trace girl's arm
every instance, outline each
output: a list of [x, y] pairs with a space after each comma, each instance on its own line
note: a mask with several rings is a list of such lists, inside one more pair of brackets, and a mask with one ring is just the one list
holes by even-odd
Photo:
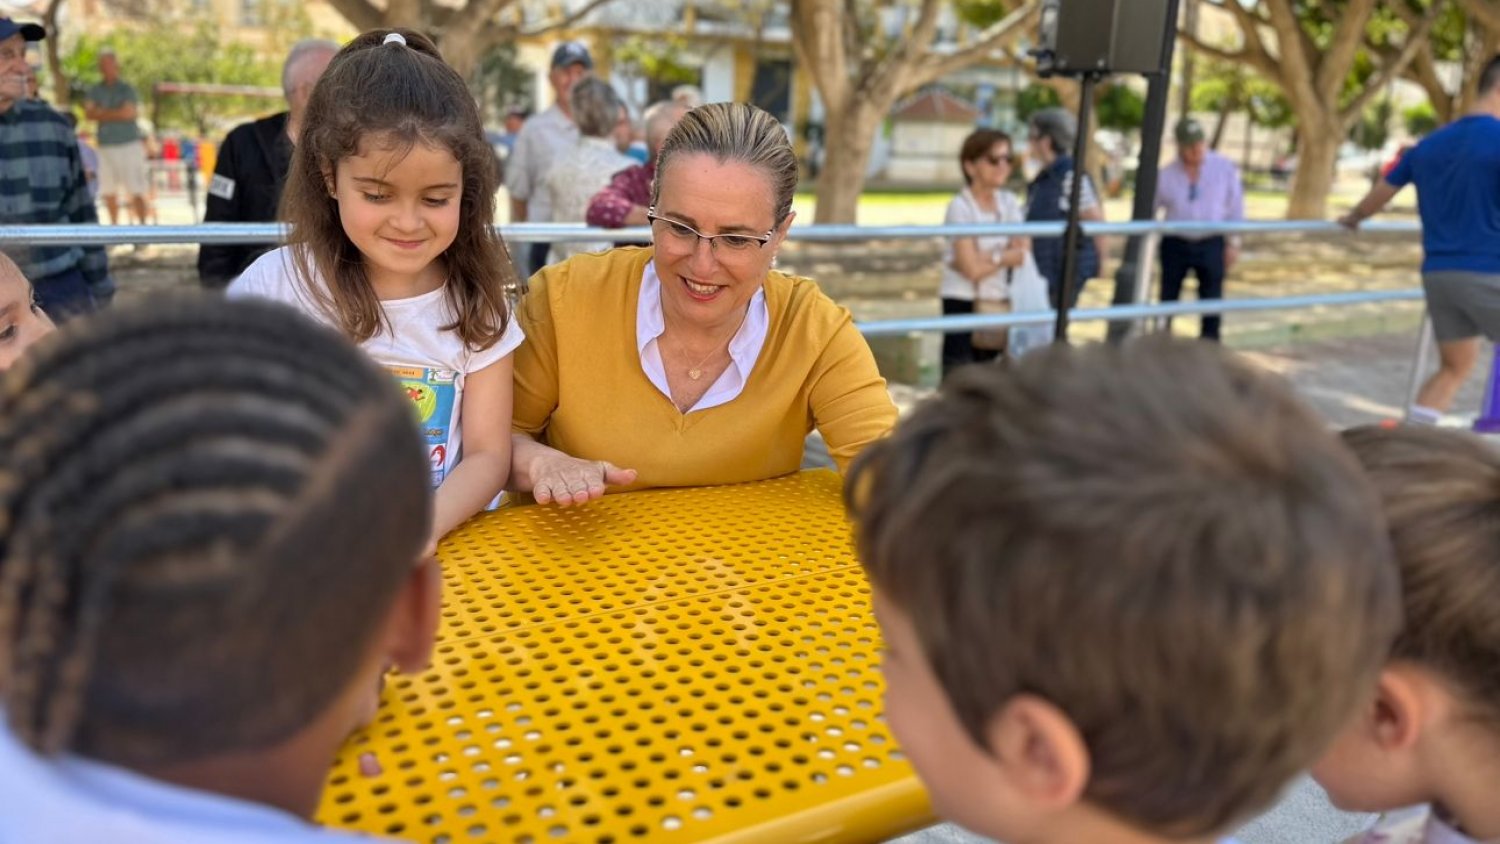
[[484, 369], [467, 374], [462, 402], [462, 456], [436, 491], [432, 539], [430, 546], [482, 509], [503, 490], [510, 471], [511, 441], [513, 355], [508, 355]]

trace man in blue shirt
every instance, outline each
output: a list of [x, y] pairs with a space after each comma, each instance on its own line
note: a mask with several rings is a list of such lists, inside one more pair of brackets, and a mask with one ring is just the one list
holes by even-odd
[[1500, 342], [1500, 57], [1490, 59], [1479, 77], [1474, 108], [1465, 116], [1434, 133], [1407, 153], [1385, 179], [1378, 183], [1340, 223], [1352, 229], [1382, 208], [1406, 185], [1416, 183], [1424, 244], [1423, 285], [1441, 357], [1439, 370], [1424, 384], [1408, 414], [1409, 421], [1434, 422], [1448, 409], [1479, 355], [1478, 335]]

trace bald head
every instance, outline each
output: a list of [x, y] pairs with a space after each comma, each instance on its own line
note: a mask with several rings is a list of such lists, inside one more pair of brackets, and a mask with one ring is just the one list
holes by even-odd
[[648, 107], [643, 116], [645, 138], [650, 158], [654, 160], [662, 145], [670, 132], [688, 111], [688, 107], [676, 101], [667, 100], [658, 102]]
[[282, 87], [292, 114], [300, 118], [315, 84], [340, 48], [337, 43], [324, 39], [303, 39], [292, 47], [283, 66]]

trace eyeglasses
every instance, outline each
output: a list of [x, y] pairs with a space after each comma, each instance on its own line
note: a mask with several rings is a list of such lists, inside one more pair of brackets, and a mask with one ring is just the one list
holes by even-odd
[[763, 235], [753, 235], [737, 233], [731, 233], [711, 235], [703, 234], [685, 223], [657, 215], [654, 206], [647, 209], [647, 220], [654, 226], [658, 223], [662, 224], [661, 229], [671, 244], [688, 249], [696, 250], [699, 241], [707, 241], [712, 252], [718, 255], [721, 246], [729, 253], [747, 253], [755, 249], [763, 248], [774, 236], [774, 228]]

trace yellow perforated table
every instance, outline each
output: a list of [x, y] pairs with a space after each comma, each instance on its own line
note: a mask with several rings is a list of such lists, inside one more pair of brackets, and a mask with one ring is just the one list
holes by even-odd
[[518, 507], [481, 516], [443, 543], [445, 601], [439, 642], [430, 671], [388, 683], [377, 721], [347, 743], [335, 765], [318, 818], [328, 825], [423, 842], [515, 844], [661, 842], [875, 842], [931, 822], [927, 799], [880, 718], [879, 638], [866, 583], [853, 555], [836, 474], [820, 470], [751, 485], [617, 494], [580, 508]]

